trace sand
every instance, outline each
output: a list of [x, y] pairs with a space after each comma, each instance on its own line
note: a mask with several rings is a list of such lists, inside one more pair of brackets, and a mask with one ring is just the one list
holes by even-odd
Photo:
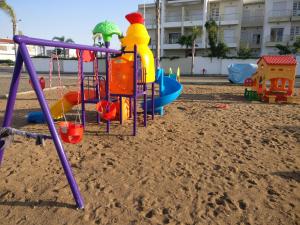
[[[154, 122], [149, 118], [147, 129], [142, 126], [142, 115], [139, 116], [138, 136], [134, 137], [130, 136], [133, 122], [129, 121], [122, 126], [115, 122], [110, 135], [105, 134], [105, 126], [96, 126], [94, 106], [89, 106], [87, 129], [83, 142], [77, 145], [64, 145], [76, 179], [85, 201], [85, 210], [76, 210], [71, 192], [52, 143], [48, 141], [45, 149], [35, 146], [33, 141], [18, 137], [13, 145], [5, 151], [4, 161], [1, 167], [0, 192], [0, 224], [41, 224], [45, 225], [106, 224], [136, 225], [149, 224], [203, 225], [208, 224], [249, 224], [253, 225], [300, 224], [300, 105], [276, 105], [245, 101], [242, 95], [244, 87], [229, 85], [225, 80], [209, 82], [205, 80], [195, 82], [183, 77], [184, 91], [180, 98], [167, 107], [164, 117], [156, 116]], [[46, 125], [27, 124], [24, 117], [28, 111], [38, 110], [38, 104], [34, 95], [18, 96], [13, 127], [43, 133], [48, 133]], [[0, 99], [0, 122], [2, 122], [5, 109], [6, 99]], [[55, 92], [46, 93], [50, 105], [57, 98]], [[2, 93], [7, 91], [7, 79], [0, 79]], [[217, 103], [227, 103], [230, 109], [215, 109]], [[24, 86], [28, 82], [23, 80]]]

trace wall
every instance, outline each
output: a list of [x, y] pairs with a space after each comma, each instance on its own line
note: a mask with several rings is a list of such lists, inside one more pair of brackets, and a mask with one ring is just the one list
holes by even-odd
[[[195, 57], [194, 75], [195, 74], [197, 75], [202, 74], [203, 67], [204, 69], [205, 67], [207, 75], [227, 75], [228, 71], [227, 69], [229, 65], [234, 63], [237, 64], [242, 64], [247, 63], [256, 64], [259, 59], [221, 59], [205, 57]], [[165, 71], [169, 71], [170, 66], [173, 72], [176, 72], [179, 65], [181, 72], [181, 74], [186, 75], [190, 75], [191, 61], [191, 57], [187, 58], [180, 58], [172, 60], [168, 59], [162, 59], [160, 63], [161, 67], [165, 69]], [[60, 62], [61, 68], [61, 72], [68, 73], [77, 73], [78, 69], [78, 62], [75, 60], [62, 60]], [[32, 59], [37, 71], [47, 73], [49, 72], [49, 58], [32, 58]], [[93, 69], [92, 63], [84, 63], [84, 72], [88, 73], [92, 73]], [[99, 60], [99, 70], [101, 74], [105, 72], [105, 60]], [[297, 75], [300, 76], [300, 65], [297, 68]], [[300, 56], [298, 56], [297, 59], [298, 64], [300, 64]], [[56, 64], [55, 67], [56, 70]]]

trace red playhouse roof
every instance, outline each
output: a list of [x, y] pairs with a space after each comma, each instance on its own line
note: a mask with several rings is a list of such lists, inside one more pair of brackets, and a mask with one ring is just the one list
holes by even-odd
[[138, 12], [133, 12], [135, 13], [131, 13], [125, 16], [125, 18], [131, 23], [129, 24], [134, 24], [138, 23], [140, 24], [144, 24], [144, 19], [142, 14]]
[[278, 56], [266, 55], [264, 56], [263, 56], [259, 59], [258, 64], [262, 59], [269, 65], [297, 65], [297, 62], [293, 55], [282, 55]]

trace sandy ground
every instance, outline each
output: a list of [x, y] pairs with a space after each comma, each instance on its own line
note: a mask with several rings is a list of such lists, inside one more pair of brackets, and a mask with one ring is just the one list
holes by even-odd
[[[53, 144], [49, 141], [45, 149], [35, 146], [34, 141], [17, 137], [13, 145], [5, 151], [4, 162], [1, 167], [0, 192], [0, 224], [56, 224], [72, 225], [79, 224], [114, 224], [129, 225], [156, 224], [197, 225], [212, 224], [269, 225], [284, 224], [291, 225], [300, 223], [300, 105], [276, 105], [245, 101], [242, 96], [244, 87], [229, 85], [225, 79], [197, 79], [183, 78], [184, 90], [181, 97], [175, 102], [167, 107], [164, 117], [156, 116], [154, 122], [149, 118], [147, 129], [142, 127], [142, 114], [139, 118], [138, 136], [130, 137], [132, 125], [130, 120], [122, 126], [115, 122], [110, 135], [104, 134], [105, 126], [96, 126], [94, 106], [89, 106], [87, 129], [83, 142], [77, 145], [65, 145], [65, 149], [86, 205], [85, 210], [76, 210], [72, 196]], [[28, 125], [24, 118], [28, 111], [40, 110], [34, 95], [18, 96], [13, 126], [21, 129], [44, 133], [48, 133], [46, 125]], [[9, 80], [0, 77], [0, 95], [7, 92]], [[1, 98], [0, 103], [0, 122], [2, 122], [5, 109], [6, 99]], [[48, 103], [53, 103], [58, 96], [55, 92], [47, 93]], [[231, 107], [226, 110], [215, 109], [216, 103], [227, 103]], [[28, 80], [24, 79], [21, 84], [27, 90]], [[72, 81], [64, 81], [69, 85]]]

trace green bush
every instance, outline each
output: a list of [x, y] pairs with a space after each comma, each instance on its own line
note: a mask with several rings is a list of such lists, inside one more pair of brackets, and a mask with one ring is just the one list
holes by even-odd
[[14, 65], [14, 61], [10, 60], [0, 60], [0, 64], [9, 65], [10, 66]]

